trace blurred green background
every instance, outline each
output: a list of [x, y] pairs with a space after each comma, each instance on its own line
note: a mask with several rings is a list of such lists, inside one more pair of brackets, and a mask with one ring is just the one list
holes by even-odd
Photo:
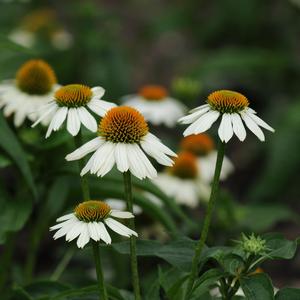
[[[300, 235], [299, 223], [300, 201], [299, 185], [300, 179], [300, 0], [272, 1], [253, 0], [249, 1], [223, 0], [219, 1], [196, 0], [108, 1], [0, 1], [0, 80], [14, 78], [16, 71], [23, 62], [31, 58], [43, 58], [52, 65], [61, 84], [84, 83], [91, 86], [100, 85], [106, 89], [105, 100], [117, 102], [123, 95], [135, 92], [141, 85], [150, 83], [166, 85], [171, 93], [191, 108], [202, 103], [211, 91], [219, 89], [233, 89], [246, 95], [250, 101], [251, 107], [258, 111], [260, 116], [276, 129], [276, 134], [266, 134], [266, 143], [259, 143], [251, 133], [243, 144], [236, 140], [228, 145], [227, 154], [233, 162], [237, 170], [224, 185], [224, 202], [219, 203], [218, 220], [213, 229], [218, 241], [224, 241], [233, 234], [243, 229], [260, 232], [274, 230], [282, 232], [289, 238], [295, 238]], [[300, 255], [292, 262], [277, 263], [268, 267], [278, 285], [290, 283], [300, 288]], [[25, 47], [12, 43], [10, 37], [15, 31], [20, 29], [33, 31], [35, 38], [34, 46]], [[177, 78], [194, 81], [198, 88], [194, 98], [189, 95], [189, 91], [178, 89]], [[175, 149], [183, 128], [178, 128], [167, 139]], [[66, 34], [53, 41], [57, 32]], [[161, 129], [161, 137], [171, 133]], [[1, 175], [7, 179], [7, 170]]]

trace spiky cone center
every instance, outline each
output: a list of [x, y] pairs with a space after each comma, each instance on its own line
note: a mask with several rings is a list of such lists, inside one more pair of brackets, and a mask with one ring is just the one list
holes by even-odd
[[102, 119], [99, 125], [98, 130], [98, 135], [102, 137], [106, 140], [115, 143], [139, 143], [144, 136], [148, 133], [148, 126], [142, 114], [135, 109], [127, 106], [121, 106], [119, 107], [115, 107], [109, 110]]
[[243, 235], [241, 244], [244, 251], [249, 253], [257, 255], [258, 254], [263, 254], [265, 253], [267, 249], [266, 242], [265, 240], [258, 236], [257, 237], [253, 234], [248, 237], [244, 235]]
[[72, 108], [77, 107], [85, 106], [91, 99], [92, 97], [92, 91], [90, 87], [80, 84], [71, 84], [62, 87], [56, 91], [55, 96], [55, 100], [59, 106], [64, 106]]
[[183, 151], [187, 151], [192, 153], [197, 156], [204, 156], [211, 152], [215, 147], [215, 145], [213, 140], [209, 135], [205, 134], [198, 134], [196, 135], [192, 135], [188, 136], [183, 139], [182, 140], [180, 146]]
[[81, 203], [75, 208], [74, 213], [75, 211], [75, 215], [80, 221], [87, 222], [97, 222], [101, 221], [106, 218], [109, 214], [111, 210], [111, 207], [103, 201], [91, 200], [90, 201], [86, 201]]
[[49, 93], [53, 87], [57, 82], [56, 76], [53, 70], [49, 64], [42, 60], [29, 60], [21, 66], [16, 75], [16, 83], [19, 89], [28, 94], [35, 95], [43, 95]]
[[169, 172], [173, 175], [182, 179], [194, 179], [196, 178], [198, 173], [197, 162], [196, 156], [191, 153], [187, 152], [182, 152], [178, 154], [177, 158], [175, 158], [173, 166], [169, 168]]
[[240, 93], [234, 91], [228, 90], [221, 90], [211, 93], [208, 97], [207, 102], [211, 107], [214, 110], [218, 111], [222, 113], [235, 113], [239, 112], [243, 110], [247, 107], [249, 106], [249, 102], [247, 98], [243, 95]]
[[165, 99], [168, 95], [168, 94], [167, 90], [163, 87], [158, 85], [145, 85], [147, 86], [143, 86], [139, 91], [138, 94], [145, 99], [151, 101], [161, 101]]

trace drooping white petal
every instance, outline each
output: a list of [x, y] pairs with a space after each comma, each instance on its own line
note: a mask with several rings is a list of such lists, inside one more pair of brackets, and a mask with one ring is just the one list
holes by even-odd
[[52, 102], [54, 103], [51, 103], [51, 105], [49, 105], [45, 111], [34, 123], [34, 124], [31, 125], [31, 127], [34, 127], [47, 117], [51, 114], [53, 113], [59, 108], [56, 103]]
[[129, 169], [133, 175], [137, 177], [142, 180], [142, 179], [146, 178], [147, 174], [146, 176], [147, 172], [145, 166], [139, 160], [136, 154], [136, 149], [134, 148], [139, 147], [139, 146], [135, 144], [126, 144], [126, 148], [129, 165]]
[[54, 131], [58, 130], [61, 125], [64, 121], [65, 120], [68, 109], [65, 107], [60, 107], [55, 113], [50, 123], [45, 137], [48, 138], [51, 134], [54, 129]]
[[235, 134], [239, 139], [240, 141], [244, 141], [246, 137], [246, 131], [245, 129], [242, 121], [239, 114], [235, 113], [233, 114], [231, 114], [231, 118], [233, 130]]
[[168, 155], [171, 156], [177, 157], [177, 154], [169, 148], [162, 143], [156, 136], [150, 133], [149, 133], [145, 135], [143, 139], [153, 143], [151, 144], [155, 145], [161, 152], [163, 152]]
[[257, 125], [262, 127], [272, 132], [275, 132], [275, 130], [260, 118], [255, 114], [250, 111], [249, 110], [249, 109], [245, 111], [245, 115], [246, 113], [249, 117], [253, 119], [253, 120]]
[[70, 241], [69, 242], [73, 240], [78, 237], [81, 233], [82, 232], [82, 228], [85, 227], [85, 223], [81, 221], [78, 220], [69, 231], [66, 236], [66, 241]]
[[243, 112], [242, 111], [241, 116], [246, 125], [249, 129], [251, 131], [260, 139], [258, 140], [265, 141], [265, 137], [263, 132], [260, 128], [255, 122], [255, 121], [246, 114]]
[[[95, 174], [99, 171], [101, 171], [101, 168], [106, 165], [107, 162], [111, 167], [111, 162], [113, 161], [112, 166], [114, 162], [114, 156], [113, 158], [115, 144], [111, 142], [104, 142], [102, 146], [98, 148], [98, 149], [95, 153], [93, 164], [91, 170], [90, 169], [91, 174]], [[106, 174], [104, 169], [102, 174], [102, 172], [97, 176], [103, 176]]]
[[73, 136], [76, 136], [78, 133], [80, 129], [80, 121], [77, 110], [76, 108], [70, 108], [68, 112], [67, 125], [67, 129], [69, 133]]
[[118, 170], [123, 173], [124, 172], [128, 171], [129, 167], [129, 163], [128, 161], [126, 149], [126, 145], [122, 143], [117, 143], [115, 147], [115, 159], [117, 167]]
[[107, 244], [111, 244], [111, 238], [105, 226], [102, 222], [98, 222], [97, 225], [96, 223], [97, 229], [100, 234], [100, 236], [101, 240], [102, 240]]
[[83, 227], [82, 225], [81, 232], [81, 234], [79, 236], [77, 240], [77, 244], [78, 248], [82, 248], [89, 242], [90, 238], [89, 232], [88, 230], [88, 226], [86, 222]]
[[106, 114], [107, 111], [116, 106], [116, 104], [109, 102], [101, 100], [96, 99], [92, 99], [87, 105], [93, 112], [102, 117]]
[[98, 223], [96, 222], [91, 222], [87, 223], [88, 225], [89, 234], [91, 238], [95, 241], [99, 241], [100, 239], [100, 234], [97, 229], [98, 229], [96, 224]]
[[78, 115], [81, 122], [87, 129], [93, 132], [96, 132], [97, 130], [97, 123], [94, 117], [88, 112], [86, 108], [82, 107], [78, 107], [80, 108], [77, 108]]
[[99, 168], [97, 172], [97, 176], [101, 176], [102, 177], [106, 175], [113, 167], [115, 163], [115, 159], [114, 155], [115, 149], [115, 144], [113, 143], [111, 143], [110, 147], [110, 151], [101, 167]]
[[75, 213], [69, 213], [69, 214], [62, 216], [56, 219], [57, 222], [61, 222], [72, 218], [75, 217], [74, 214]]
[[207, 105], [203, 105], [197, 109], [197, 107], [194, 111], [190, 111], [193, 112], [189, 115], [182, 117], [178, 120], [179, 123], [184, 124], [188, 124], [192, 123], [198, 119], [201, 116], [210, 110], [210, 107]]
[[96, 87], [94, 87], [91, 89], [93, 93], [93, 97], [98, 97], [99, 99], [104, 95], [105, 91], [106, 90], [102, 87], [98, 86]]
[[99, 137], [97, 137], [86, 143], [79, 148], [74, 151], [66, 156], [65, 158], [67, 161], [71, 161], [80, 159], [85, 156], [91, 152], [92, 152], [99, 148], [104, 142], [104, 140]]
[[111, 209], [110, 216], [118, 218], [134, 218], [134, 215], [130, 212], [126, 211], [112, 210]]
[[117, 233], [123, 236], [130, 237], [131, 235], [138, 236], [138, 234], [134, 231], [127, 227], [121, 223], [111, 218], [108, 218], [104, 220], [105, 224], [111, 229]]
[[220, 114], [218, 111], [213, 110], [209, 110], [209, 111], [199, 117], [200, 118], [193, 123], [184, 131], [183, 135], [186, 136], [194, 134], [198, 134], [204, 132], [209, 129], [212, 125], [218, 118]]
[[57, 239], [67, 234], [71, 228], [73, 228], [74, 225], [76, 221], [74, 220], [68, 220], [54, 235], [53, 238], [56, 239]]
[[230, 140], [233, 135], [233, 130], [231, 120], [231, 115], [226, 113], [224, 113], [222, 117], [222, 118], [218, 131], [219, 136], [222, 142], [226, 141], [225, 142], [227, 143]]
[[144, 165], [146, 173], [146, 177], [150, 178], [150, 179], [155, 177], [157, 176], [157, 172], [156, 170], [151, 163], [147, 157], [144, 153], [140, 148], [138, 145], [136, 148], [135, 146], [135, 151], [138, 158], [141, 164], [142, 163]]
[[19, 127], [24, 121], [27, 115], [26, 107], [21, 107], [15, 112], [14, 119], [14, 123], [15, 127]]

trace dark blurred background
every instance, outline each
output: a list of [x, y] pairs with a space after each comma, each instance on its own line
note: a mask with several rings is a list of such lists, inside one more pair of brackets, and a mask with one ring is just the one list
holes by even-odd
[[[295, 238], [300, 235], [299, 223], [300, 143], [300, 0], [272, 1], [253, 0], [249, 1], [224, 0], [220, 1], [197, 0], [107, 1], [1, 1], [0, 8], [0, 79], [14, 78], [16, 71], [25, 60], [32, 58], [43, 58], [52, 65], [58, 76], [59, 83], [64, 84], [81, 82], [91, 86], [100, 85], [106, 88], [105, 100], [118, 101], [123, 95], [135, 92], [141, 85], [150, 83], [166, 85], [172, 95], [179, 97], [181, 101], [191, 108], [202, 103], [210, 92], [217, 89], [231, 89], [241, 92], [249, 98], [252, 108], [258, 111], [259, 115], [276, 129], [276, 134], [266, 133], [266, 143], [261, 143], [250, 133], [244, 144], [236, 140], [228, 145], [227, 154], [232, 160], [237, 170], [224, 186], [230, 193], [226, 209], [220, 204], [219, 227], [215, 227], [216, 235], [220, 235], [220, 228], [233, 233], [233, 223], [222, 217], [225, 210], [233, 210], [240, 227], [259, 232], [270, 230], [283, 232], [288, 238]], [[289, 284], [300, 287], [300, 256], [292, 262], [280, 262], [268, 267], [273, 276], [275, 285]], [[35, 41], [22, 47], [16, 44], [18, 33], [29, 32]], [[189, 88], [178, 88], [178, 79], [195, 83], [197, 87], [194, 97], [190, 97]], [[183, 128], [178, 128], [174, 133], [172, 143], [175, 148]], [[167, 133], [162, 129], [162, 136]]]

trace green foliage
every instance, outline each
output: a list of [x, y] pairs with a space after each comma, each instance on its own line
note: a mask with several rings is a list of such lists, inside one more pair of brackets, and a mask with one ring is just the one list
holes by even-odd
[[300, 299], [300, 289], [292, 288], [283, 288], [276, 293], [275, 300], [296, 300]]

